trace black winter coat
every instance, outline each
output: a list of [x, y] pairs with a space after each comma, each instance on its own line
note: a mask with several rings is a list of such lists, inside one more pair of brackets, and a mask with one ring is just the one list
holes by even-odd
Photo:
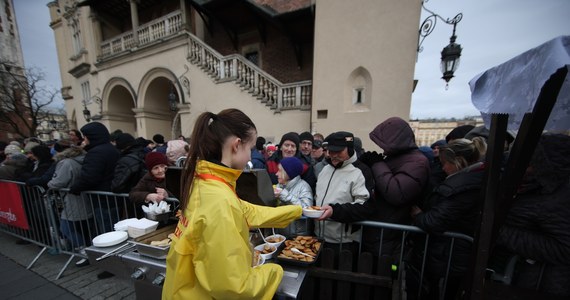
[[83, 191], [93, 190], [98, 191], [111, 191], [111, 184], [114, 174], [115, 167], [120, 155], [119, 151], [110, 142], [110, 136], [108, 131], [105, 126], [100, 123], [95, 122], [91, 122], [80, 128], [83, 135], [88, 138], [89, 144], [83, 149], [87, 151], [81, 171], [80, 177], [70, 189], [71, 193], [77, 194]]
[[111, 185], [111, 191], [114, 193], [129, 193], [132, 188], [137, 185], [137, 184], [147, 171], [144, 160], [145, 155], [143, 146], [134, 146], [123, 151], [118, 161], [114, 171], [114, 176]]
[[[570, 185], [568, 183], [552, 194], [541, 194], [536, 191], [518, 196], [513, 205], [505, 222], [500, 231], [496, 244], [502, 246], [508, 250], [521, 256], [520, 263], [517, 267], [514, 280], [515, 284], [522, 287], [531, 288], [536, 286], [540, 269], [544, 267], [540, 289], [548, 293], [570, 297]], [[527, 259], [536, 263], [531, 264], [527, 263]]]
[[[484, 172], [483, 163], [477, 163], [465, 169], [446, 178], [431, 194], [422, 208], [423, 212], [415, 216], [414, 224], [429, 233], [437, 233], [430, 235], [426, 264], [426, 271], [429, 275], [438, 277], [445, 276], [450, 250], [450, 239], [436, 234], [448, 231], [474, 236], [479, 224], [481, 192]], [[456, 239], [453, 251], [452, 266], [450, 270], [450, 276], [460, 276], [469, 268], [472, 243], [461, 239]], [[423, 237], [414, 241], [413, 249], [419, 258], [423, 252]]]

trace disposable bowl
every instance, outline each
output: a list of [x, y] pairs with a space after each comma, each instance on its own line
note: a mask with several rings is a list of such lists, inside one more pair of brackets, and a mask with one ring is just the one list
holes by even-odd
[[[260, 252], [260, 256], [265, 260], [271, 259], [276, 252], [277, 249], [278, 248], [267, 243], [263, 243], [265, 244], [261, 244], [255, 247], [254, 250], [256, 250]], [[268, 253], [263, 253], [264, 248], [267, 244], [268, 247], [271, 247], [272, 251]]]
[[[266, 237], [265, 240], [266, 243], [277, 248], [286, 240], [286, 237], [280, 234], [274, 234], [276, 235], [271, 235]], [[280, 241], [277, 241], [278, 240]]]
[[317, 218], [321, 217], [324, 212], [324, 210], [318, 210], [307, 208], [303, 208], [303, 215], [310, 218]]

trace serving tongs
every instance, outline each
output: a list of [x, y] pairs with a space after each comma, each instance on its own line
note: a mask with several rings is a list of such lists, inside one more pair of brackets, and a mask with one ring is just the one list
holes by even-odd
[[119, 253], [128, 249], [134, 248], [137, 245], [132, 244], [127, 242], [123, 245], [114, 249], [109, 252], [105, 254], [100, 257], [96, 258], [96, 261], [99, 261], [108, 257]]

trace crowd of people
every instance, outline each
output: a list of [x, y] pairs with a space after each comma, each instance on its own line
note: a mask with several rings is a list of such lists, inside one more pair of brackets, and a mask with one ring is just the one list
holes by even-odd
[[[453, 129], [444, 139], [427, 146], [417, 146], [412, 128], [400, 117], [387, 118], [371, 130], [368, 136], [379, 148], [364, 151], [361, 139], [346, 131], [333, 132], [328, 135], [290, 132], [283, 134], [278, 144], [267, 143], [247, 116], [238, 110], [228, 109], [217, 114], [204, 112], [197, 120], [189, 143], [183, 138], [167, 141], [159, 133], [149, 140], [118, 131], [112, 133], [101, 123], [93, 122], [69, 133], [69, 138], [49, 145], [33, 139], [1, 145], [0, 179], [19, 181], [51, 188], [69, 188], [60, 230], [77, 248], [86, 245], [85, 237], [72, 230], [74, 222], [87, 226], [86, 222], [97, 216], [112, 216], [117, 207], [96, 205], [94, 213], [83, 209], [88, 205], [78, 196], [81, 191], [94, 190], [128, 194], [133, 203], [159, 202], [174, 195], [165, 186], [165, 171], [182, 158], [187, 159], [182, 176], [181, 216], [167, 261], [167, 275], [163, 294], [167, 300], [190, 296], [223, 298], [238, 294], [256, 297], [273, 294], [282, 275], [280, 267], [270, 264], [252, 269], [247, 233], [251, 227], [275, 227], [285, 235], [317, 235], [325, 241], [324, 246], [333, 249], [357, 249], [387, 256], [395, 262], [404, 247], [406, 255], [409, 297], [414, 298], [419, 292], [429, 298], [452, 298], [458, 294], [473, 254], [472, 243], [458, 240], [451, 255], [448, 239], [438, 235], [449, 230], [474, 237], [480, 222], [488, 131], [484, 127], [462, 126]], [[570, 195], [570, 136], [559, 134], [544, 134], [541, 138], [507, 219], [499, 234], [494, 252], [522, 257], [514, 284], [522, 287], [543, 282], [539, 288], [556, 295], [570, 296], [570, 235], [567, 231], [570, 209], [566, 202]], [[266, 169], [271, 179], [278, 204], [276, 208], [261, 207], [241, 200], [234, 191], [237, 178], [245, 168]], [[433, 235], [426, 249], [424, 239], [412, 234], [403, 245], [399, 232], [389, 230], [380, 235], [379, 229], [350, 225], [364, 220], [416, 226]], [[324, 214], [314, 223], [300, 222], [301, 208], [319, 206]], [[119, 220], [95, 220], [94, 226], [103, 226]], [[505, 145], [505, 158], [515, 137], [509, 136]], [[425, 262], [423, 285], [419, 286], [419, 272]], [[450, 254], [452, 258], [448, 275], [446, 271]], [[441, 281], [448, 277], [444, 291]], [[104, 233], [113, 229], [101, 228]]]

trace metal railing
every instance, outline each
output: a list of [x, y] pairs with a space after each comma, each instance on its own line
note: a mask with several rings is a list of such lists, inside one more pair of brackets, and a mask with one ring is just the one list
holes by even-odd
[[[425, 273], [426, 269], [426, 260], [429, 255], [429, 249], [430, 236], [435, 235], [426, 232], [420, 228], [415, 226], [373, 221], [362, 221], [349, 224], [352, 226], [361, 226], [359, 237], [360, 242], [358, 252], [362, 254], [363, 238], [364, 228], [368, 227], [379, 230], [379, 244], [377, 256], [379, 258], [383, 255], [392, 255], [395, 253], [383, 253], [384, 249], [384, 243], [386, 242], [385, 233], [387, 230], [400, 232], [400, 236], [398, 245], [392, 248], [398, 250], [397, 278], [399, 285], [406, 281], [403, 275], [406, 268], [406, 254], [414, 250], [418, 251], [407, 245], [410, 234], [414, 234], [422, 236], [424, 241], [422, 252], [419, 281], [417, 299], [421, 299]], [[447, 262], [443, 279], [443, 285], [439, 293], [445, 294], [452, 265], [452, 261], [457, 240], [465, 241], [471, 244], [473, 243], [473, 238], [464, 234], [452, 232], [445, 232], [441, 234], [437, 234], [437, 236], [449, 239], [449, 255], [447, 258]], [[316, 221], [321, 225], [316, 227], [316, 236], [323, 237], [327, 223], [340, 223], [330, 220], [325, 221]], [[339, 251], [341, 251], [344, 243], [353, 241], [348, 239], [346, 230], [342, 230], [340, 236], [340, 242], [338, 243]], [[393, 237], [390, 242], [396, 242]], [[421, 240], [421, 238], [416, 237], [416, 240]], [[414, 245], [415, 247], [422, 246], [422, 245]]]
[[312, 81], [310, 80], [285, 84], [276, 79], [242, 56], [233, 54], [227, 56], [223, 56], [191, 33], [187, 33], [188, 37], [188, 60], [201, 68], [211, 77], [216, 81], [228, 81], [232, 80], [244, 90], [248, 92], [258, 99], [266, 105], [277, 111], [292, 109], [310, 109], [312, 102]]
[[[43, 247], [27, 267], [29, 270], [47, 249], [53, 254], [62, 254], [70, 256], [55, 278], [59, 279], [74, 258], [78, 257], [88, 259], [83, 249], [91, 245], [91, 241], [95, 236], [107, 232], [114, 231], [114, 224], [121, 220], [132, 218], [142, 218], [145, 214], [139, 209], [141, 205], [131, 202], [128, 194], [116, 194], [108, 192], [94, 191], [86, 191], [78, 195], [71, 194], [68, 189], [50, 189], [46, 190], [37, 186], [26, 186], [25, 183], [0, 180], [0, 187], [8, 189], [0, 191], [3, 194], [15, 188], [18, 195], [14, 196], [18, 202], [12, 206], [22, 205], [25, 224], [14, 224], [10, 220], [16, 219], [10, 206], [1, 205], [0, 217], [5, 217], [6, 221], [0, 222], [0, 231]], [[172, 208], [178, 207], [178, 200], [174, 198], [169, 198], [165, 200], [173, 204]], [[8, 211], [3, 212], [6, 206]]]

